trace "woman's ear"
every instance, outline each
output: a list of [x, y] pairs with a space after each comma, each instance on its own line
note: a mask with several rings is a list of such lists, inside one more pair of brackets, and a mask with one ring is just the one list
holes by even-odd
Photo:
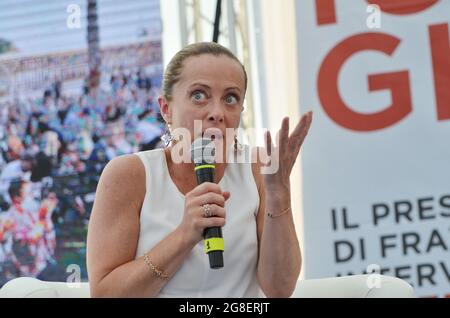
[[171, 123], [172, 121], [172, 114], [171, 109], [169, 103], [165, 97], [163, 96], [159, 96], [158, 99], [158, 103], [160, 108], [160, 112], [166, 123]]

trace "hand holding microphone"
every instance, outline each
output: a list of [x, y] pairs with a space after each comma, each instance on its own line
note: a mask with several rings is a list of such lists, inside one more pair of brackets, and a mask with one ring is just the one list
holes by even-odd
[[[228, 192], [226, 195], [222, 194], [219, 186], [214, 184], [215, 166], [215, 157], [216, 151], [214, 141], [210, 138], [204, 137], [200, 137], [195, 140], [191, 146], [191, 158], [195, 165], [195, 171], [199, 188], [205, 184], [219, 192], [223, 197], [223, 201], [218, 205], [213, 204], [209, 201], [204, 201], [202, 206], [203, 212], [203, 216], [207, 219], [215, 216], [213, 208], [225, 217], [224, 205], [230, 194]], [[209, 257], [210, 267], [213, 269], [223, 268], [223, 260], [224, 242], [221, 228], [224, 224], [220, 225], [221, 224], [206, 227], [203, 233], [205, 254], [206, 252]]]
[[[202, 183], [195, 188], [190, 192], [186, 194], [185, 198], [184, 217], [181, 226], [186, 234], [186, 238], [193, 246], [202, 240], [205, 229], [213, 227], [221, 227], [225, 225], [225, 211], [224, 207], [226, 201], [230, 196], [229, 192], [222, 192], [219, 185], [212, 183]], [[205, 206], [207, 203], [210, 216], [205, 215]]]

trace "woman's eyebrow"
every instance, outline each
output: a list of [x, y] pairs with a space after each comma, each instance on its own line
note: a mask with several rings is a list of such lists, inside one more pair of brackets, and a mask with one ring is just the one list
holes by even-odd
[[194, 83], [190, 85], [189, 84], [188, 88], [193, 88], [195, 86], [199, 86], [203, 87], [207, 89], [211, 89], [208, 85], [200, 83]]
[[[191, 89], [196, 86], [199, 86], [209, 90], [211, 90], [211, 87], [207, 85], [202, 83], [197, 82], [188, 86], [188, 89]], [[232, 86], [225, 89], [226, 92], [233, 90], [237, 90], [240, 94], [241, 93], [241, 89], [239, 87], [235, 86]]]
[[236, 90], [237, 90], [240, 94], [241, 90], [239, 87], [235, 86], [231, 87], [229, 87], [225, 89], [225, 91]]
[[[195, 82], [197, 83], [193, 83], [187, 87], [190, 88], [191, 88], [195, 86], [200, 86], [210, 89], [212, 88], [206, 84], [201, 83], [199, 82]], [[237, 86], [231, 86], [224, 89], [227, 91], [231, 90], [235, 90], [234, 89], [239, 91], [240, 93], [241, 89]]]

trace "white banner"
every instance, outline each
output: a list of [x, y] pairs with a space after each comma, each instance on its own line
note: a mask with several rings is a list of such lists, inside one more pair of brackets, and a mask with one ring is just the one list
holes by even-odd
[[449, 33], [450, 0], [303, 0], [297, 2], [297, 25], [299, 55], [300, 98], [302, 112], [312, 109], [314, 113], [312, 130], [302, 151], [304, 231], [304, 273], [306, 279], [372, 272], [398, 277], [412, 284], [418, 297], [443, 297], [450, 295], [450, 41]]

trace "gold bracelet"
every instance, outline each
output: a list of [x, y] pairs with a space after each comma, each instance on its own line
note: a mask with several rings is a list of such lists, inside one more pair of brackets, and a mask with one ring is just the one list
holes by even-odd
[[273, 219], [274, 218], [276, 218], [288, 212], [291, 208], [292, 207], [288, 207], [288, 208], [284, 210], [279, 214], [275, 215], [271, 214], [273, 213], [267, 212], [267, 216]]
[[147, 265], [155, 274], [158, 278], [164, 279], [168, 279], [169, 277], [162, 271], [157, 268], [150, 260], [147, 253], [145, 253], [144, 256], [144, 260]]

